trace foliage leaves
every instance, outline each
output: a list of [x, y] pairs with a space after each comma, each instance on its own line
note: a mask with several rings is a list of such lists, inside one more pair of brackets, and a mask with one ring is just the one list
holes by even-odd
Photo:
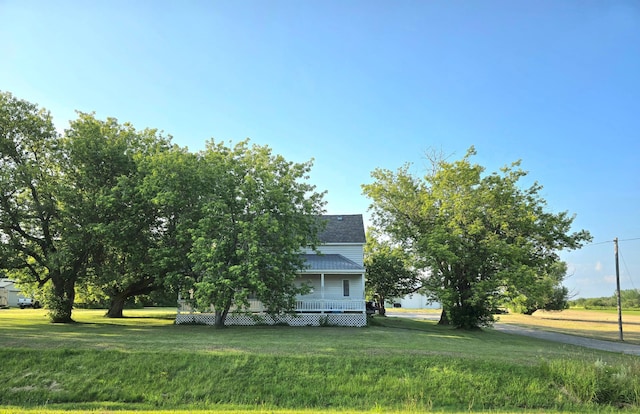
[[441, 303], [448, 319], [456, 326], [470, 328], [487, 325], [493, 321], [493, 312], [502, 304], [512, 298], [529, 292], [551, 274], [559, 259], [557, 252], [562, 249], [576, 249], [591, 238], [587, 231], [571, 232], [572, 217], [566, 212], [552, 213], [547, 210], [545, 201], [540, 195], [541, 187], [537, 182], [525, 189], [519, 188], [519, 181], [526, 175], [517, 162], [491, 174], [484, 174], [484, 168], [470, 161], [475, 151], [472, 147], [461, 160], [449, 162], [439, 159], [433, 161], [433, 170], [422, 178], [412, 176], [407, 164], [395, 172], [378, 169], [372, 172], [375, 182], [363, 186], [364, 193], [371, 198], [375, 224], [394, 241], [417, 257], [416, 266], [427, 268], [432, 272], [426, 287]]
[[304, 266], [300, 252], [302, 247], [316, 245], [320, 223], [317, 219], [323, 208], [322, 195], [314, 192], [314, 187], [304, 182], [312, 163], [292, 163], [277, 155], [273, 155], [268, 147], [250, 146], [244, 141], [231, 148], [219, 143], [210, 142], [206, 150], [201, 154], [203, 181], [209, 184], [204, 193], [203, 214], [193, 232], [194, 244], [189, 256], [194, 264], [194, 268], [200, 276], [194, 286], [196, 302], [201, 307], [214, 306], [216, 313], [216, 325], [221, 326], [231, 307], [248, 308], [250, 295], [255, 295], [266, 307], [268, 312], [274, 314], [292, 309], [295, 304], [295, 295], [303, 291], [293, 283], [297, 272]]
[[380, 315], [385, 315], [385, 304], [387, 300], [404, 296], [419, 290], [426, 279], [413, 266], [411, 258], [407, 256], [406, 251], [399, 246], [393, 246], [388, 242], [379, 239], [372, 231], [367, 236], [367, 243], [365, 247], [366, 288], [367, 295], [374, 298]]
[[14, 97], [9, 93], [0, 93], [0, 267], [6, 269], [8, 276], [42, 286], [51, 281], [52, 286], [51, 293], [57, 299], [49, 303], [51, 321], [66, 322], [71, 321], [71, 311], [75, 295], [74, 288], [75, 282], [86, 267], [89, 246], [89, 240], [77, 231], [79, 223], [73, 221], [65, 207], [64, 193], [68, 193], [68, 184], [60, 167], [64, 159], [60, 140], [49, 113], [28, 102]]
[[[590, 298], [579, 298], [569, 302], [570, 306], [574, 307], [583, 307], [586, 309], [592, 309], [617, 308], [617, 296], [614, 291], [614, 294], [608, 297]], [[636, 309], [640, 308], [640, 289], [628, 289], [620, 291], [622, 309]]]
[[214, 305], [222, 323], [231, 306], [247, 307], [249, 295], [256, 295], [272, 314], [287, 311], [293, 307], [295, 294], [305, 290], [292, 284], [296, 273], [303, 265], [300, 247], [315, 245], [320, 223], [317, 219], [323, 208], [322, 194], [306, 182], [312, 163], [293, 163], [273, 154], [268, 147], [250, 146], [246, 140], [232, 148], [220, 143], [209, 142], [206, 151], [196, 154], [171, 144], [171, 140], [153, 129], [137, 130], [129, 123], [121, 124], [115, 119], [97, 120], [94, 114], [79, 113], [62, 136], [56, 132], [49, 113], [8, 93], [0, 93], [0, 269], [7, 269], [7, 275], [42, 290], [53, 322], [70, 322], [77, 289], [87, 301], [110, 301], [108, 316], [121, 317], [123, 304], [128, 298], [150, 293], [157, 289], [186, 292], [192, 288], [199, 306]]
[[151, 199], [151, 195], [143, 192], [141, 187], [148, 172], [143, 168], [149, 158], [170, 149], [169, 139], [163, 137], [154, 130], [137, 131], [131, 124], [120, 124], [111, 117], [105, 121], [97, 120], [93, 114], [78, 113], [78, 119], [72, 121], [63, 139], [66, 157], [65, 174], [74, 184], [67, 198], [68, 209], [84, 223], [83, 231], [90, 235], [94, 245], [90, 259], [91, 266], [87, 275], [82, 281], [84, 290], [98, 289], [108, 298], [109, 316], [121, 318], [124, 301], [131, 296], [149, 293], [156, 288], [157, 276], [164, 273], [156, 266], [151, 257], [151, 252], [158, 242], [155, 230], [159, 218]]

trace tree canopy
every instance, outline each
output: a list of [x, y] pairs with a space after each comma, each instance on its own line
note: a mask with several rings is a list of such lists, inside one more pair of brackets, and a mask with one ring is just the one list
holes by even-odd
[[377, 169], [372, 172], [374, 183], [363, 185], [363, 191], [372, 201], [373, 220], [376, 226], [396, 243], [416, 256], [416, 267], [431, 270], [425, 289], [444, 306], [442, 323], [450, 323], [463, 328], [473, 328], [490, 324], [497, 308], [518, 295], [525, 295], [547, 281], [560, 260], [557, 252], [563, 249], [576, 249], [592, 238], [586, 230], [572, 232], [571, 227], [574, 217], [567, 212], [555, 213], [548, 211], [545, 200], [540, 196], [541, 187], [537, 182], [525, 189], [519, 187], [519, 181], [526, 176], [518, 161], [491, 174], [485, 174], [482, 166], [471, 162], [476, 150], [472, 147], [461, 160], [450, 162], [440, 159], [432, 159], [432, 170], [421, 178], [410, 174], [408, 164], [395, 171]]
[[189, 255], [199, 276], [194, 286], [194, 295], [198, 306], [206, 308], [213, 304], [216, 315], [216, 326], [222, 326], [232, 305], [242, 309], [249, 306], [249, 296], [253, 295], [263, 303], [269, 313], [275, 314], [292, 309], [295, 304], [295, 294], [304, 292], [293, 283], [297, 273], [304, 265], [300, 248], [316, 245], [320, 223], [317, 218], [323, 207], [322, 194], [314, 193], [314, 187], [304, 182], [311, 167], [310, 163], [292, 163], [277, 155], [272, 155], [270, 148], [255, 145], [250, 147], [244, 141], [231, 148], [211, 142], [202, 154], [204, 181], [208, 184], [202, 209], [204, 213], [194, 229], [194, 245]]
[[317, 218], [324, 206], [323, 195], [307, 182], [312, 162], [294, 163], [274, 154], [265, 146], [250, 145], [244, 141], [232, 147], [211, 141], [203, 152], [194, 153], [171, 144], [171, 139], [152, 129], [137, 130], [130, 124], [121, 124], [115, 119], [97, 120], [93, 114], [79, 113], [62, 136], [56, 132], [49, 112], [7, 93], [0, 94], [0, 269], [23, 284], [30, 284], [44, 293], [51, 321], [70, 322], [77, 289], [89, 296], [104, 298], [109, 302], [108, 316], [121, 318], [124, 302], [129, 298], [159, 289], [194, 293], [195, 305], [206, 307], [214, 305], [220, 326], [232, 306], [242, 309], [247, 306], [250, 294], [260, 299], [271, 313], [285, 312], [293, 307], [295, 294], [301, 291], [293, 282], [294, 275], [303, 265], [299, 251], [302, 246], [315, 245], [320, 224]]
[[16, 98], [9, 93], [0, 93], [0, 268], [7, 269], [7, 276], [22, 280], [28, 280], [42, 287], [51, 283], [49, 307], [51, 320], [55, 322], [71, 322], [71, 311], [75, 295], [75, 281], [84, 274], [92, 244], [90, 238], [83, 230], [83, 225], [65, 203], [70, 192], [70, 183], [63, 173], [61, 165], [64, 161], [63, 147], [49, 113], [33, 104]]
[[65, 152], [65, 176], [73, 182], [66, 206], [85, 223], [84, 228], [94, 242], [94, 248], [90, 257], [91, 265], [87, 274], [80, 282], [91, 286], [105, 295], [109, 303], [108, 317], [121, 317], [125, 300], [131, 296], [149, 293], [157, 287], [156, 282], [165, 271], [150, 255], [157, 246], [159, 235], [155, 230], [160, 219], [156, 207], [152, 202], [154, 194], [142, 191], [145, 179], [151, 172], [144, 168], [153, 157], [171, 149], [170, 141], [152, 129], [138, 131], [129, 123], [121, 124], [115, 119], [99, 120], [92, 114], [78, 113], [78, 119], [72, 121], [62, 140]]

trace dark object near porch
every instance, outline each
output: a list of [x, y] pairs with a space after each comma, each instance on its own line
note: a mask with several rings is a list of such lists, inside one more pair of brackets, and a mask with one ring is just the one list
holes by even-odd
[[369, 315], [374, 315], [378, 310], [378, 308], [376, 304], [372, 301], [368, 301], [367, 303], [366, 301], [366, 314]]

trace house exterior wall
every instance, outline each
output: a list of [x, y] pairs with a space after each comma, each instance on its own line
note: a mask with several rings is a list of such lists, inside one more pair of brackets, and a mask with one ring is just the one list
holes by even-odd
[[[359, 244], [328, 244], [324, 245], [318, 246], [318, 250], [323, 254], [339, 254], [363, 267], [364, 265], [364, 260], [363, 245]], [[316, 254], [312, 249], [306, 248], [304, 251], [305, 254]]]
[[312, 291], [306, 295], [298, 295], [298, 298], [308, 298], [317, 299], [321, 298], [322, 293], [321, 288], [321, 279], [320, 275], [311, 274], [307, 275], [299, 275], [298, 278], [295, 282], [298, 287], [302, 286], [304, 284], [311, 287]]
[[11, 307], [18, 307], [18, 298], [21, 297], [20, 293], [21, 291], [14, 285], [13, 281], [6, 279], [2, 279], [0, 282], [1, 285], [0, 290], [0, 305], [3, 305]]
[[17, 307], [18, 305], [18, 299], [23, 296], [21, 295], [20, 294], [20, 290], [15, 289], [13, 290], [9, 290], [8, 293], [8, 306], [13, 307]]
[[414, 293], [405, 296], [401, 298], [397, 298], [393, 299], [391, 304], [399, 303], [402, 308], [411, 309], [437, 309], [441, 307], [440, 303], [434, 302], [430, 302], [426, 296], [418, 293]]
[[8, 306], [8, 295], [6, 289], [2, 287], [0, 287], [0, 307], [3, 307]]
[[[361, 275], [332, 275], [328, 279], [325, 275], [325, 298], [334, 299], [364, 299], [364, 293], [362, 289]], [[344, 297], [343, 286], [343, 280], [349, 280], [349, 295]]]
[[[324, 299], [364, 299], [364, 293], [362, 289], [362, 276], [359, 274], [326, 274], [324, 278]], [[321, 278], [320, 274], [301, 274], [296, 282], [298, 286], [305, 284], [312, 287], [313, 291], [306, 295], [299, 295], [298, 299], [302, 300], [307, 299], [318, 299], [322, 298]], [[343, 284], [344, 279], [349, 281], [349, 295], [344, 297]]]

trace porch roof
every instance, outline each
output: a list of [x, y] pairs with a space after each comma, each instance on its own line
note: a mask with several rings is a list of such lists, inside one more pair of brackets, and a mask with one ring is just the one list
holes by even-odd
[[325, 254], [321, 255], [315, 254], [304, 254], [305, 262], [305, 267], [304, 272], [308, 273], [315, 271], [345, 271], [352, 272], [356, 271], [360, 272], [364, 272], [364, 268], [356, 263], [339, 254]]

